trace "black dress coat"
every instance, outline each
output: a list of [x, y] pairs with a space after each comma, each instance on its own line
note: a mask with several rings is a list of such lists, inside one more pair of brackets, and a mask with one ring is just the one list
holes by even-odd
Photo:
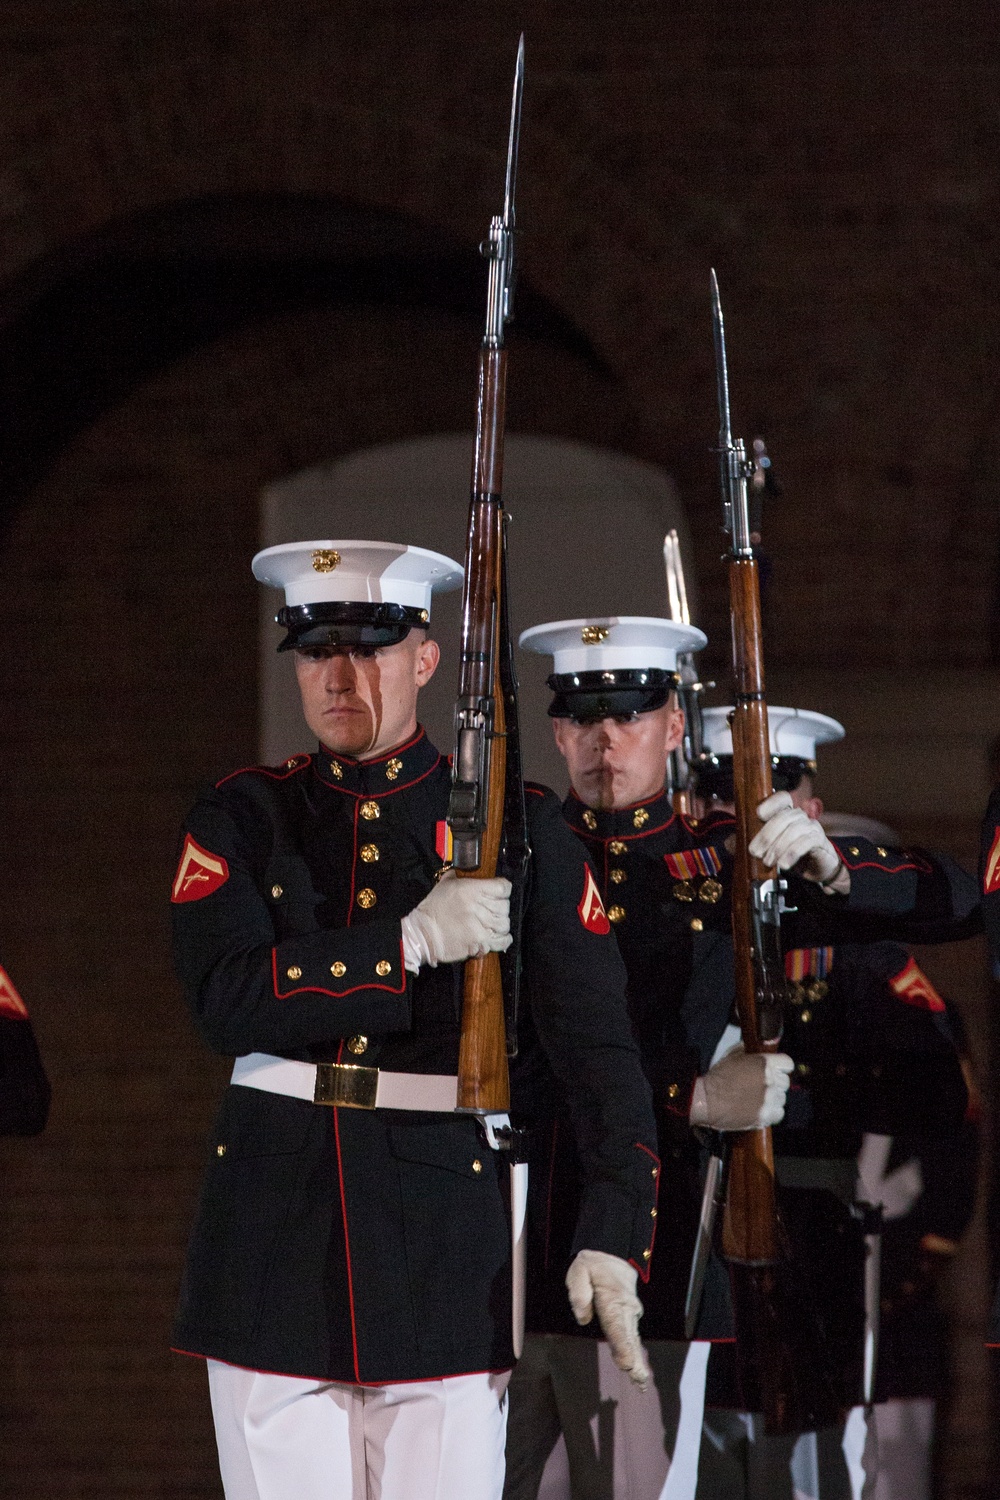
[[[474, 1118], [450, 1114], [331, 1108], [242, 1086], [226, 1091], [208, 1152], [207, 1172], [182, 1288], [174, 1339], [179, 1349], [258, 1370], [359, 1383], [410, 1381], [506, 1367], [512, 1363], [506, 1158], [489, 1150]], [[344, 1061], [415, 1073], [456, 1073], [463, 965], [424, 969], [416, 978], [404, 969], [400, 921], [430, 890], [442, 862], [450, 770], [421, 732], [390, 755], [363, 764], [324, 751], [236, 773], [199, 798], [188, 819], [173, 893], [177, 968], [199, 1027], [210, 1047], [228, 1055], [264, 1053], [306, 1061]], [[524, 1013], [537, 1048], [564, 1088], [580, 1151], [583, 1185], [572, 1243], [630, 1258], [647, 1273], [659, 1172], [649, 1095], [624, 1007], [624, 970], [612, 938], [579, 911], [593, 877], [552, 793], [530, 786], [527, 797], [533, 869], [524, 938]]]
[[[799, 909], [782, 922], [792, 989], [782, 1046], [796, 1061], [785, 1124], [774, 1132], [787, 1215], [820, 1282], [838, 1283], [836, 1319], [846, 1306], [855, 1334], [861, 1315], [861, 1232], [852, 1228], [840, 1183], [852, 1186], [853, 1160], [863, 1131], [931, 1133], [959, 1128], [967, 1095], [957, 1055], [942, 1016], [902, 999], [890, 983], [911, 961], [898, 942], [847, 943], [850, 934], [943, 935], [950, 926], [961, 933], [976, 903], [963, 870], [918, 852], [888, 850], [852, 840], [837, 845], [852, 874], [851, 898], [818, 898], [806, 881], [790, 881], [789, 902]], [[658, 1246], [649, 1282], [641, 1288], [644, 1338], [683, 1338], [683, 1309], [701, 1198], [702, 1151], [687, 1121], [694, 1080], [706, 1070], [733, 1012], [734, 986], [729, 895], [732, 863], [724, 845], [735, 827], [729, 814], [717, 813], [699, 822], [675, 815], [666, 794], [623, 811], [592, 811], [571, 794], [563, 808], [568, 824], [587, 846], [627, 969], [630, 1015], [654, 1098], [664, 1176]], [[567, 1233], [575, 1212], [578, 1173], [573, 1142], [557, 1109], [538, 1092], [519, 1101], [532, 1122], [529, 1327], [537, 1332], [580, 1333], [558, 1296], [570, 1249]], [[721, 1263], [713, 1260], [706, 1285], [698, 1337], [732, 1338], [728, 1283]], [[803, 1165], [811, 1160], [831, 1164], [821, 1172]]]

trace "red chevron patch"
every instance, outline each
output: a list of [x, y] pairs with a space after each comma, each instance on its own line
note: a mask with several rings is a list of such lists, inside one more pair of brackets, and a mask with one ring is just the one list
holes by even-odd
[[0, 1015], [13, 1019], [22, 1020], [28, 1020], [28, 1010], [5, 970], [0, 966]]
[[589, 865], [586, 869], [583, 894], [577, 909], [582, 925], [590, 932], [600, 935], [606, 935], [610, 930], [610, 924], [604, 908], [600, 893]]
[[187, 834], [173, 885], [171, 899], [172, 903], [179, 904], [202, 899], [221, 887], [229, 878], [228, 864], [225, 859], [201, 848], [191, 835]]
[[998, 827], [985, 865], [983, 881], [983, 889], [985, 896], [1000, 890], [1000, 827]]
[[907, 1004], [932, 1012], [941, 1013], [946, 1011], [945, 1003], [925, 974], [911, 957], [901, 971], [888, 982], [896, 995]]

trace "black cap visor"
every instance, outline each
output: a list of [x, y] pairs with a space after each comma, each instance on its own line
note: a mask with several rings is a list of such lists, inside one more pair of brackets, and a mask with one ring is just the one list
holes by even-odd
[[[734, 801], [733, 757], [729, 755], [717, 756], [705, 754], [695, 768], [695, 777], [697, 792], [704, 799], [730, 803]], [[816, 761], [794, 756], [771, 756], [772, 786], [774, 791], [792, 791], [798, 787], [804, 776], [814, 774], [816, 770]]]
[[592, 722], [607, 718], [628, 718], [658, 709], [666, 703], [678, 680], [676, 674], [661, 668], [553, 674], [546, 681], [555, 694], [547, 712], [550, 717], [568, 718], [580, 722]]
[[360, 646], [377, 648], [394, 645], [406, 638], [412, 628], [428, 629], [429, 621], [426, 611], [393, 603], [343, 602], [326, 602], [315, 604], [283, 607], [276, 616], [276, 622], [289, 632], [277, 648], [279, 652], [300, 648], [317, 647], [350, 648]]

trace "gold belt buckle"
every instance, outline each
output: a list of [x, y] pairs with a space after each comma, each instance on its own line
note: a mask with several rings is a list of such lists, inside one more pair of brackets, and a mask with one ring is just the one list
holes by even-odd
[[375, 1108], [379, 1068], [352, 1064], [321, 1063], [316, 1065], [316, 1080], [313, 1102], [324, 1105], [371, 1110]]

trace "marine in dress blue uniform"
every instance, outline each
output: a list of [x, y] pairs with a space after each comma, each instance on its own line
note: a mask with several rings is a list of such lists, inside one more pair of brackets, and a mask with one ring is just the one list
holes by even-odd
[[[264, 1372], [298, 1382], [305, 1396], [332, 1391], [338, 1412], [364, 1397], [334, 1489], [329, 1451], [302, 1479], [300, 1441], [280, 1401], [268, 1413], [275, 1436], [267, 1453], [254, 1452], [252, 1394], [233, 1396], [234, 1376], [216, 1403], [217, 1432], [236, 1456], [223, 1463], [228, 1498], [364, 1494], [366, 1467], [381, 1471], [384, 1495], [462, 1495], [497, 1495], [502, 1481], [502, 1436], [459, 1414], [461, 1461], [426, 1475], [427, 1454], [356, 1452], [361, 1425], [373, 1420], [372, 1387], [386, 1391], [388, 1443], [406, 1392], [507, 1371], [512, 1364], [507, 1164], [475, 1118], [454, 1113], [463, 964], [410, 967], [407, 921], [433, 891], [447, 851], [448, 763], [418, 727], [408, 738], [367, 759], [323, 747], [276, 766], [238, 770], [201, 795], [187, 819], [173, 891], [176, 963], [197, 1023], [209, 1046], [238, 1060], [210, 1142], [206, 1178], [189, 1254], [174, 1338], [179, 1349], [209, 1357], [214, 1370]], [[648, 1269], [660, 1173], [649, 1096], [624, 1008], [624, 966], [589, 893], [594, 877], [551, 792], [530, 785], [527, 798], [533, 861], [524, 932], [524, 1024], [531, 1054], [558, 1079], [573, 1121], [584, 1176], [574, 1244]], [[432, 586], [460, 581], [461, 569], [444, 557], [386, 544], [315, 542], [258, 555], [257, 576], [286, 584], [285, 645], [310, 657], [366, 660], [427, 629]], [[497, 1408], [506, 1378], [491, 1387]]]
[[[593, 1443], [588, 1422], [600, 1414], [602, 1395], [596, 1359], [588, 1390], [572, 1392], [554, 1364], [557, 1341], [535, 1340], [514, 1381], [508, 1447], [508, 1497], [536, 1495], [544, 1462], [562, 1427], [571, 1448], [573, 1496], [659, 1493], [673, 1452], [676, 1466], [693, 1476], [701, 1423], [686, 1429], [687, 1452], [679, 1452], [675, 1433], [685, 1420], [677, 1385], [683, 1368], [683, 1308], [701, 1194], [701, 1151], [688, 1123], [696, 1080], [710, 1070], [730, 1021], [733, 987], [727, 840], [734, 830], [730, 812], [716, 809], [696, 821], [676, 815], [662, 789], [630, 806], [594, 806], [593, 787], [586, 798], [571, 790], [563, 809], [568, 822], [588, 848], [629, 975], [629, 1006], [656, 1104], [664, 1179], [664, 1210], [651, 1280], [642, 1290], [643, 1330], [658, 1378], [662, 1423], [658, 1450], [621, 1419], [628, 1392], [620, 1392], [618, 1448], [635, 1444], [635, 1461]], [[817, 1279], [833, 1280], [840, 1290], [835, 1324], [847, 1377], [855, 1377], [862, 1325], [860, 1234], [852, 1227], [853, 1159], [863, 1129], [914, 1122], [916, 1086], [922, 1125], [932, 1130], [960, 1119], [965, 1089], [949, 1039], [890, 992], [887, 981], [908, 963], [908, 954], [893, 943], [839, 948], [835, 969], [831, 939], [852, 929], [852, 897], [885, 912], [894, 906], [891, 881], [923, 882], [928, 913], [962, 901], [963, 879], [923, 856], [852, 840], [837, 851], [854, 875], [851, 896], [818, 899], [806, 881], [796, 881], [791, 903], [801, 907], [786, 929], [792, 994], [786, 1048], [797, 1061], [786, 1123], [774, 1135], [799, 1240], [813, 1253]], [[654, 694], [637, 677], [677, 625], [646, 620], [645, 654], [624, 660], [613, 653], [620, 621], [605, 619], [537, 627], [521, 643], [554, 650], [553, 717], [619, 718], [665, 711], [670, 685]], [[528, 1327], [543, 1335], [575, 1334], [557, 1296], [575, 1198], [574, 1151], [560, 1119], [536, 1101], [531, 1227], [532, 1287]], [[818, 715], [804, 725], [794, 711], [774, 710], [776, 785], [798, 785], [815, 753]], [[698, 1331], [702, 1338], [732, 1338], [726, 1274], [711, 1262]], [[575, 631], [577, 652], [585, 629], [602, 655], [588, 675], [584, 664], [559, 656]], [[715, 1372], [716, 1398], [732, 1399], [726, 1370]], [[718, 1492], [730, 1493], [735, 1476], [731, 1456]], [[674, 1471], [669, 1494], [694, 1493]], [[705, 769], [725, 773], [724, 757], [711, 756]], [[803, 1165], [823, 1160], [825, 1181]], [[577, 1359], [575, 1383], [588, 1382]], [[948, 894], [930, 896], [939, 882]]]

